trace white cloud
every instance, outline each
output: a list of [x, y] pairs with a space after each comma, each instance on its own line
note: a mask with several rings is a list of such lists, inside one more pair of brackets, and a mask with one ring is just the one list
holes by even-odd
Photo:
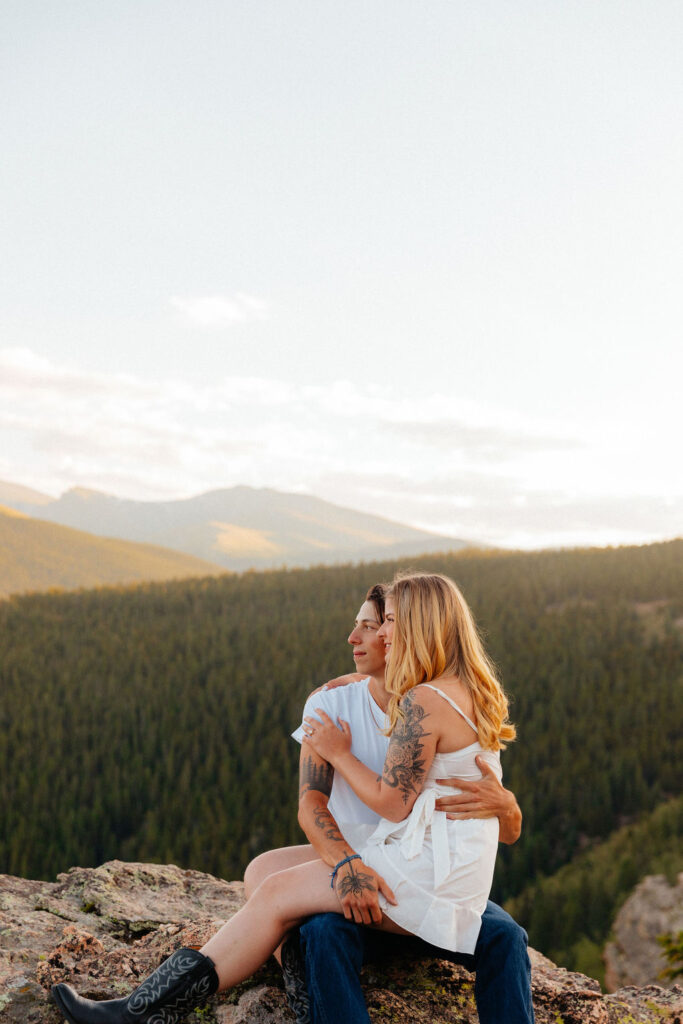
[[544, 452], [581, 447], [578, 439], [549, 435], [545, 433], [531, 433], [510, 424], [503, 426], [489, 424], [485, 425], [470, 424], [462, 419], [441, 417], [429, 420], [408, 420], [386, 424], [386, 429], [396, 438], [403, 439], [413, 445], [446, 452], [466, 452], [488, 462], [505, 462], [521, 453], [532, 452]]
[[226, 296], [219, 295], [192, 297], [172, 297], [170, 301], [172, 306], [193, 324], [205, 328], [220, 328], [247, 321], [265, 319], [268, 311], [267, 303], [262, 299], [247, 293], [237, 292], [232, 295]]
[[326, 387], [259, 377], [228, 377], [204, 383], [95, 372], [80, 366], [57, 364], [27, 349], [0, 349], [0, 444], [3, 478], [54, 494], [77, 484], [140, 499], [173, 498], [238, 484], [314, 493], [332, 501], [448, 534], [491, 543], [528, 546], [649, 539], [677, 532], [683, 498], [667, 477], [638, 476], [637, 430], [629, 437], [591, 437], [544, 423], [435, 394], [426, 409], [416, 407], [411, 394], [380, 394], [377, 388], [338, 380]]

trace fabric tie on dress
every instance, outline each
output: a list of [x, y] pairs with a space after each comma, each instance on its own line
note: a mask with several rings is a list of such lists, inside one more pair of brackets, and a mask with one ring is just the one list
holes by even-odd
[[391, 835], [397, 836], [399, 848], [406, 859], [411, 860], [418, 856], [423, 848], [426, 830], [431, 827], [435, 889], [444, 883], [450, 872], [450, 853], [446, 813], [435, 809], [435, 805], [438, 795], [436, 788], [423, 789], [419, 794], [407, 819], [398, 824], [383, 820], [367, 842], [380, 846]]

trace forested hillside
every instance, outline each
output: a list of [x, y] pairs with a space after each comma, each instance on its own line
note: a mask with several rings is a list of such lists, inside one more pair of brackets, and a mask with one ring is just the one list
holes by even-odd
[[526, 925], [531, 945], [544, 951], [555, 962], [602, 980], [604, 971], [601, 954], [616, 912], [644, 875], [665, 874], [672, 885], [683, 868], [683, 796], [661, 804], [650, 814], [644, 816], [635, 823], [618, 829], [605, 841], [581, 853], [550, 877], [538, 879], [506, 904], [506, 909]]
[[[0, 871], [47, 879], [72, 865], [92, 866], [112, 857], [172, 862], [236, 879], [251, 856], [269, 847], [303, 840], [296, 822], [297, 745], [289, 738], [308, 690], [331, 676], [352, 668], [346, 637], [365, 589], [375, 580], [391, 578], [398, 562], [362, 566], [265, 573], [59, 595], [23, 596], [0, 605]], [[523, 893], [538, 877], [552, 874], [586, 848], [680, 792], [683, 730], [683, 541], [645, 547], [522, 554], [465, 553], [416, 559], [411, 566], [448, 572], [460, 583], [475, 612], [511, 697], [520, 739], [503, 754], [506, 783], [516, 791], [525, 816], [522, 839], [499, 857], [495, 895], [500, 899]], [[533, 904], [524, 896], [518, 910], [523, 921], [532, 920]], [[562, 935], [563, 950], [575, 939]]]
[[223, 573], [224, 569], [193, 556], [147, 543], [135, 543], [114, 538], [103, 537], [33, 518], [0, 505], [0, 598], [16, 593], [55, 589], [72, 589], [105, 585], [132, 584], [150, 580], [161, 581]]

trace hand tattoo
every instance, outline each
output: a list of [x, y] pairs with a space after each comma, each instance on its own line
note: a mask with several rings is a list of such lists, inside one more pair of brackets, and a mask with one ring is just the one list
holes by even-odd
[[316, 760], [309, 756], [302, 761], [300, 768], [300, 786], [299, 795], [300, 799], [307, 791], [313, 790], [321, 793], [326, 796], [331, 795], [334, 773], [334, 768], [329, 763]]
[[425, 762], [422, 756], [423, 744], [419, 741], [430, 734], [423, 729], [423, 722], [428, 714], [421, 705], [415, 702], [409, 692], [402, 698], [401, 707], [405, 717], [398, 719], [392, 733], [383, 771], [383, 782], [393, 788], [399, 788], [405, 804], [413, 792], [419, 792], [425, 775]]
[[335, 887], [338, 897], [341, 899], [347, 896], [360, 897], [364, 893], [377, 891], [373, 874], [363, 871], [358, 871], [354, 866], [354, 862], [349, 862], [349, 873], [341, 877], [338, 875], [335, 881]]
[[334, 841], [345, 842], [344, 838], [326, 805], [327, 804], [320, 804], [314, 808], [314, 822], [317, 828], [323, 831], [326, 838]]

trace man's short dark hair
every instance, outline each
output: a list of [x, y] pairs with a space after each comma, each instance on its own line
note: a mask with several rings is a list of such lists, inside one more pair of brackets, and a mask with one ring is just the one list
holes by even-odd
[[374, 604], [380, 623], [383, 623], [385, 618], [385, 602], [388, 585], [381, 583], [377, 583], [368, 590], [365, 600]]

